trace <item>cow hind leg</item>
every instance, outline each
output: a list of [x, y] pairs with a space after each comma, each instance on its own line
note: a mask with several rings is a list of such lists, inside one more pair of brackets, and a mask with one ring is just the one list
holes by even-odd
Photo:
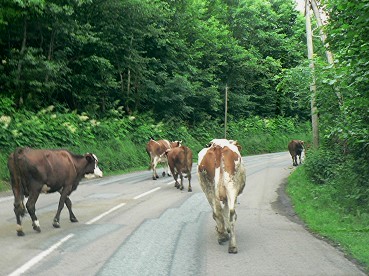
[[38, 198], [39, 194], [38, 192], [36, 193], [31, 193], [27, 201], [26, 206], [28, 212], [32, 220], [32, 224], [33, 228], [36, 232], [41, 232], [40, 224], [35, 213], [35, 204]]
[[231, 209], [230, 212], [230, 220], [231, 224], [230, 231], [230, 239], [228, 251], [230, 253], [236, 254], [238, 251], [236, 243], [235, 231], [234, 228], [236, 220], [237, 215], [236, 214], [235, 209]]
[[171, 176], [171, 172], [169, 168], [168, 162], [165, 162], [165, 163], [164, 167], [166, 171], [167, 172], [163, 171], [162, 176], [164, 177], [166, 173], [168, 176]]
[[24, 236], [25, 234], [22, 227], [22, 219], [20, 218], [24, 217], [25, 213], [25, 207], [22, 201], [19, 203], [14, 203], [14, 212], [16, 217], [17, 225], [16, 229], [18, 237], [19, 236]]
[[212, 205], [213, 207], [213, 218], [216, 222], [216, 229], [218, 237], [218, 243], [221, 244], [229, 240], [229, 236], [226, 230], [223, 214], [222, 208], [219, 201], [215, 200], [214, 200]]
[[229, 212], [229, 217], [228, 215], [229, 222], [229, 226], [230, 238], [228, 252], [234, 254], [238, 252], [236, 241], [235, 230], [235, 223], [237, 219], [237, 217], [235, 209], [235, 203], [237, 199], [235, 194], [233, 193], [227, 193], [228, 202]]
[[189, 181], [188, 188], [188, 192], [192, 192], [191, 179], [191, 173], [190, 171], [187, 175], [188, 181]]
[[174, 187], [178, 189], [180, 188], [180, 185], [178, 181], [178, 173], [177, 172], [173, 172], [173, 177], [175, 181]]
[[156, 158], [154, 158], [152, 162], [153, 178], [153, 180], [157, 180], [159, 177], [157, 173], [156, 168], [158, 163], [158, 159]]
[[180, 188], [179, 186], [180, 190], [183, 190], [184, 189], [183, 182], [183, 175], [184, 174], [180, 173]]

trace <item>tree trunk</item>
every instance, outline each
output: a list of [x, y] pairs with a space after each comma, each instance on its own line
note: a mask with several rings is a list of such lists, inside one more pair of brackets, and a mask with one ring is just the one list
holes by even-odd
[[307, 44], [308, 52], [309, 66], [311, 70], [312, 77], [310, 85], [311, 99], [311, 113], [312, 119], [313, 141], [313, 146], [318, 149], [319, 145], [319, 131], [318, 110], [316, 104], [316, 86], [314, 70], [313, 49], [312, 35], [310, 15], [310, 0], [305, 0], [305, 6], [306, 28]]
[[22, 43], [21, 47], [19, 60], [17, 70], [16, 88], [18, 96], [18, 107], [21, 107], [23, 104], [24, 100], [24, 96], [23, 94], [24, 90], [23, 83], [21, 83], [21, 79], [22, 69], [24, 54], [26, 49], [27, 35], [27, 21], [26, 17], [24, 17], [23, 28], [23, 36]]
[[[325, 42], [327, 37], [323, 30], [323, 27], [324, 25], [322, 21], [320, 12], [315, 0], [311, 0], [311, 5], [319, 28], [319, 32], [321, 40], [326, 50], [325, 50], [328, 63], [331, 65], [335, 64], [334, 63], [334, 61], [332, 53], [329, 49], [329, 44]], [[335, 93], [338, 99], [340, 105], [342, 105], [343, 101], [342, 95], [337, 91]]]
[[[127, 76], [127, 89], [125, 105], [125, 110], [129, 115], [131, 112], [129, 106], [130, 97], [131, 97], [130, 93], [131, 89], [131, 74], [130, 65], [128, 65]], [[133, 34], [131, 37], [129, 50], [131, 51], [133, 42]], [[129, 56], [129, 61], [131, 58], [131, 53]]]

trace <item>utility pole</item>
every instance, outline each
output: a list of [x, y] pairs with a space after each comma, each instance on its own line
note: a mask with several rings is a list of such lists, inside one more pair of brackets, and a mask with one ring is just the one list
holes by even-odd
[[224, 128], [224, 139], [226, 139], [227, 133], [227, 118], [228, 102], [228, 87], [226, 83], [225, 92], [225, 111]]
[[[321, 16], [319, 8], [315, 0], [310, 0], [311, 2], [311, 6], [315, 16], [319, 30], [319, 34], [322, 42], [325, 48], [326, 56], [329, 65], [333, 66], [334, 64], [334, 60], [332, 52], [329, 50], [329, 46], [326, 42], [327, 35], [324, 32], [323, 27], [324, 25]], [[343, 101], [342, 95], [341, 95], [339, 91], [335, 91], [335, 93], [338, 99], [340, 105], [342, 105]]]
[[316, 104], [316, 86], [314, 70], [313, 47], [311, 23], [310, 12], [311, 5], [310, 0], [305, 0], [305, 7], [306, 29], [307, 43], [308, 53], [309, 65], [311, 72], [311, 76], [312, 76], [310, 85], [311, 99], [311, 110], [312, 122], [313, 140], [313, 144], [314, 148], [319, 148], [319, 129], [318, 110]]

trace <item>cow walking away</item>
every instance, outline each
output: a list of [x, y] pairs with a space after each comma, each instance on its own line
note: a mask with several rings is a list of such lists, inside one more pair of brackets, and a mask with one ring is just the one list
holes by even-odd
[[216, 222], [216, 228], [218, 236], [218, 243], [221, 244], [229, 239], [228, 253], [238, 253], [235, 232], [236, 213], [235, 208], [237, 196], [241, 194], [245, 186], [246, 180], [246, 171], [240, 154], [241, 148], [237, 141], [222, 139], [215, 139], [210, 142], [209, 147], [202, 149], [198, 155], [198, 174], [201, 187], [207, 198], [213, 212], [213, 217]]
[[[185, 173], [189, 183], [188, 186], [188, 192], [192, 192], [191, 181], [191, 174], [193, 159], [193, 154], [190, 148], [183, 146], [179, 146], [181, 147], [176, 147], [172, 149], [168, 149], [166, 152], [170, 170], [174, 178], [175, 182], [175, 187], [181, 190], [185, 189], [184, 188], [183, 183], [183, 175]], [[180, 184], [178, 181], [178, 175], [180, 178]]]
[[170, 176], [167, 157], [166, 154], [166, 150], [181, 146], [181, 141], [175, 141], [171, 142], [167, 140], [160, 140], [156, 141], [151, 137], [149, 142], [147, 143], [146, 147], [146, 151], [148, 154], [150, 158], [150, 169], [152, 169], [153, 173], [153, 180], [155, 180], [159, 178], [159, 177], [156, 170], [158, 163], [164, 163], [164, 170], [162, 174], [163, 178], [166, 174]]
[[[47, 193], [60, 192], [60, 198], [57, 211], [53, 221], [53, 225], [56, 229], [60, 227], [59, 221], [61, 212], [65, 204], [69, 211], [70, 222], [78, 222], [72, 210], [72, 203], [69, 197], [72, 192], [76, 189], [81, 179], [87, 174], [93, 174], [102, 178], [102, 172], [98, 166], [98, 159], [94, 154], [88, 153], [84, 155], [77, 155], [65, 150], [52, 150], [24, 148], [18, 148], [8, 157], [8, 167], [10, 174], [11, 184], [14, 196], [14, 208], [17, 224], [17, 236], [23, 236], [24, 234], [21, 223], [21, 219], [25, 214], [27, 210], [32, 220], [33, 229], [38, 232], [41, 232], [40, 224], [35, 213], [35, 205], [41, 192]], [[24, 202], [24, 197], [28, 197], [25, 209]]]
[[298, 158], [299, 156], [299, 164], [301, 164], [301, 155], [304, 150], [304, 141], [300, 140], [291, 140], [288, 145], [288, 149], [292, 158], [293, 166], [298, 166], [297, 156]]

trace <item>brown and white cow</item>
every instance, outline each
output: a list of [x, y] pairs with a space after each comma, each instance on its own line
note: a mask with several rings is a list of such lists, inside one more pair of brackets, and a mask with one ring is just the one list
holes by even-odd
[[298, 140], [291, 140], [288, 145], [288, 149], [292, 158], [293, 166], [298, 166], [297, 157], [299, 157], [299, 164], [301, 164], [301, 155], [304, 150], [304, 141]]
[[241, 148], [237, 141], [222, 139], [215, 139], [209, 143], [209, 147], [201, 150], [198, 155], [198, 174], [201, 187], [205, 194], [213, 212], [213, 217], [217, 225], [218, 243], [221, 244], [229, 239], [228, 253], [238, 253], [235, 234], [235, 227], [236, 217], [235, 207], [237, 196], [241, 194], [245, 186], [246, 180], [246, 171], [242, 161], [240, 152]]
[[148, 154], [150, 158], [150, 169], [152, 169], [153, 173], [153, 180], [155, 180], [159, 177], [156, 171], [157, 164], [160, 163], [164, 163], [164, 171], [161, 176], [165, 177], [166, 172], [169, 177], [170, 175], [168, 165], [167, 157], [165, 153], [166, 153], [166, 150], [181, 146], [181, 141], [175, 141], [171, 142], [167, 140], [160, 140], [156, 141], [151, 137], [149, 142], [147, 143], [146, 147], [146, 151]]
[[72, 192], [76, 189], [81, 179], [87, 174], [93, 174], [102, 178], [102, 172], [98, 166], [98, 159], [94, 154], [88, 153], [84, 155], [76, 155], [66, 150], [52, 150], [24, 148], [18, 148], [8, 157], [8, 166], [10, 173], [11, 184], [14, 196], [14, 210], [17, 222], [17, 233], [19, 237], [24, 235], [21, 223], [21, 219], [25, 214], [24, 197], [28, 197], [26, 205], [27, 210], [32, 220], [33, 229], [38, 232], [41, 232], [40, 224], [35, 213], [35, 204], [41, 192], [48, 193], [59, 192], [61, 196], [59, 202], [57, 211], [53, 221], [53, 225], [56, 229], [60, 227], [59, 218], [65, 203], [68, 209], [71, 222], [79, 222], [72, 211], [72, 203], [69, 197]]
[[[193, 161], [193, 154], [190, 148], [183, 146], [173, 148], [166, 151], [168, 161], [170, 170], [174, 178], [175, 182], [175, 187], [181, 190], [184, 188], [183, 183], [183, 174], [185, 174], [188, 179], [189, 184], [188, 185], [188, 192], [192, 192], [191, 181], [191, 173]], [[180, 177], [180, 183], [178, 183], [178, 174]]]

